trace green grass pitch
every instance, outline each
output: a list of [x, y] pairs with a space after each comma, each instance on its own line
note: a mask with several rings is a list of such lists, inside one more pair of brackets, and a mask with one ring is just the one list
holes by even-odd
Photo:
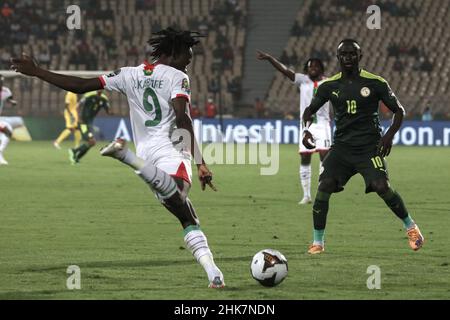
[[[401, 223], [375, 194], [365, 195], [363, 180], [359, 175], [352, 178], [344, 192], [331, 197], [326, 238], [326, 252], [319, 256], [308, 256], [305, 252], [312, 236], [312, 219], [311, 206], [299, 206], [298, 156], [296, 146], [280, 146], [281, 161], [278, 176], [259, 176], [259, 166], [241, 165], [212, 165], [218, 192], [202, 192], [196, 180], [191, 193], [191, 198], [197, 210], [217, 263], [224, 273], [227, 285], [224, 290], [209, 290], [206, 275], [184, 247], [182, 232], [177, 220], [162, 208], [146, 186], [131, 170], [117, 162], [99, 156], [97, 147], [89, 153], [79, 166], [69, 165], [66, 150], [56, 151], [49, 141], [27, 143], [12, 143], [5, 154], [10, 166], [0, 167], [0, 299], [448, 299], [450, 295], [450, 245], [449, 148], [394, 147], [388, 162], [393, 187], [401, 194], [413, 217], [419, 224], [426, 239], [423, 249], [417, 252], [410, 250]], [[278, 249], [288, 258], [289, 276], [279, 287], [265, 289], [250, 277], [249, 266], [252, 256], [264, 247]], [[68, 265], [78, 265], [81, 269], [81, 290], [67, 290]], [[381, 268], [381, 290], [368, 290], [366, 284], [370, 264]], [[317, 185], [318, 162], [315, 155], [313, 166], [313, 191]]]

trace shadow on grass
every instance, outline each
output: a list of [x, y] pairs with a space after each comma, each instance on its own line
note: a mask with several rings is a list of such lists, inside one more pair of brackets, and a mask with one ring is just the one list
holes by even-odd
[[[81, 268], [104, 268], [127, 267], [131, 268], [148, 267], [180, 266], [185, 265], [190, 265], [196, 262], [192, 259], [182, 259], [178, 260], [135, 260], [113, 261], [102, 261], [80, 262], [74, 262], [70, 264], [77, 265]], [[19, 273], [40, 272], [65, 271], [69, 265], [67, 264], [58, 264], [60, 265], [51, 266], [33, 267], [20, 270], [19, 269]], [[220, 258], [221, 263], [222, 262], [250, 261], [251, 257], [249, 256], [241, 256], [239, 257], [230, 257]]]

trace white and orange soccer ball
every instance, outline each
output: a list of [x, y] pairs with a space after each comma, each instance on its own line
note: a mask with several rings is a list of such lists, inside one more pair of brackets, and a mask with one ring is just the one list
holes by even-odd
[[251, 264], [251, 273], [254, 279], [264, 286], [269, 287], [275, 286], [279, 284], [287, 277], [288, 273], [288, 265], [287, 260], [283, 254], [277, 250], [271, 249], [266, 249], [260, 251], [254, 255]]

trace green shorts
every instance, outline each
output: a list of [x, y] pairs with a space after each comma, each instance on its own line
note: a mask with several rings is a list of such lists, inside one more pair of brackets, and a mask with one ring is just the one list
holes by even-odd
[[377, 146], [373, 146], [363, 149], [350, 148], [346, 146], [338, 145], [333, 145], [323, 161], [323, 170], [319, 177], [319, 181], [330, 178], [337, 181], [337, 189], [333, 192], [338, 192], [343, 191], [344, 187], [351, 177], [357, 173], [360, 173], [364, 179], [366, 187], [366, 193], [373, 192], [371, 185], [374, 180], [384, 179], [388, 180], [388, 173], [385, 160], [377, 153]]
[[79, 127], [79, 129], [81, 133], [82, 137], [84, 141], [88, 141], [93, 138], [94, 138], [93, 129], [91, 125], [85, 124], [80, 124]]

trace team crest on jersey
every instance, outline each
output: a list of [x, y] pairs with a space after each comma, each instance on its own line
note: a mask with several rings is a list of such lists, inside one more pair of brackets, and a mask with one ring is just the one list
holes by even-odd
[[151, 76], [153, 73], [155, 66], [156, 65], [150, 64], [152, 65], [149, 64], [145, 65], [144, 70], [144, 74], [147, 76]]
[[369, 96], [371, 92], [369, 88], [365, 87], [363, 87], [360, 92], [363, 97], [367, 97]]
[[184, 78], [182, 82], [182, 89], [189, 93], [190, 92], [190, 88], [188, 79]]

